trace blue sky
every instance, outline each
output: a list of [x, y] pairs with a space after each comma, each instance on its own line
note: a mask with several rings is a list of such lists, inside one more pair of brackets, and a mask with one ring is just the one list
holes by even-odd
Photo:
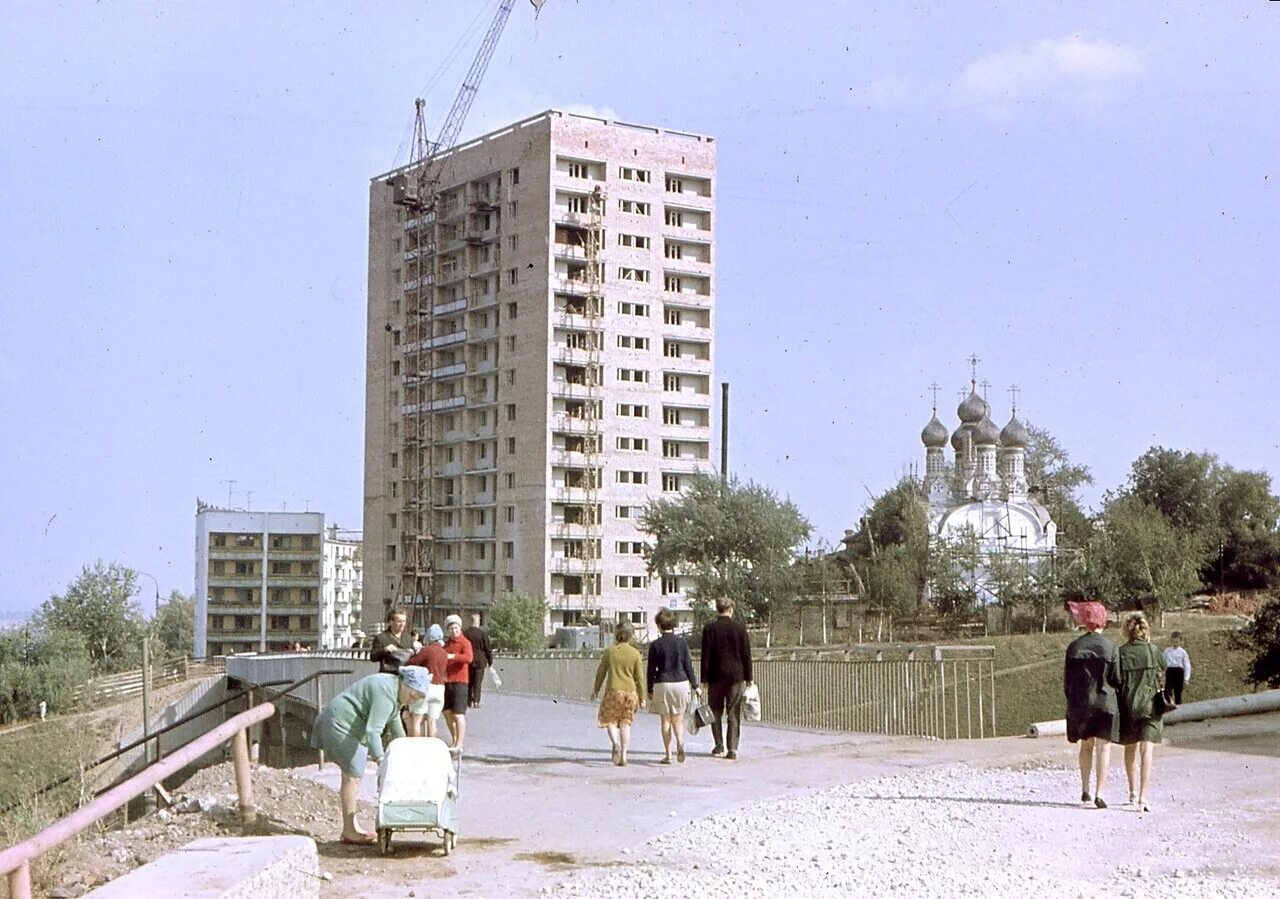
[[[1273, 397], [1280, 248], [1280, 126], [1276, 125], [1280, 4], [977, 4], [547, 2], [539, 14], [519, 0], [463, 134], [476, 134], [552, 106], [712, 134], [718, 138], [718, 378], [732, 383], [731, 468], [792, 496], [828, 542], [854, 523], [865, 503], [917, 461], [933, 381], [948, 425], [975, 352], [999, 422], [1008, 418], [1008, 384], [1020, 385], [1023, 416], [1050, 429], [1098, 478], [1088, 501], [1122, 482], [1132, 460], [1152, 444], [1217, 452], [1233, 466], [1280, 474], [1280, 413]], [[439, 117], [448, 108], [494, 2], [408, 3], [9, 3], [0, 69], [0, 415], [6, 427], [0, 441], [0, 619], [22, 617], [98, 557], [153, 573], [162, 589], [192, 590], [195, 497], [256, 507], [321, 510], [342, 527], [360, 527], [367, 179], [402, 161], [416, 95]], [[470, 32], [450, 66], [441, 61]]]

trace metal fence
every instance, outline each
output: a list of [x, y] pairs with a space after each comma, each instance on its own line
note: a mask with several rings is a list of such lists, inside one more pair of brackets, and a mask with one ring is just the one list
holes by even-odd
[[288, 653], [231, 655], [226, 658], [225, 667], [227, 677], [248, 684], [291, 683], [321, 671], [337, 668], [350, 669], [351, 674], [324, 674], [290, 692], [290, 697], [320, 710], [325, 703], [363, 677], [377, 672], [379, 666], [369, 660], [368, 650], [322, 650]]
[[[944, 739], [988, 737], [996, 734], [996, 707], [993, 646], [911, 646], [857, 646], [837, 651], [777, 651], [761, 653], [753, 657], [753, 677], [762, 694], [763, 722], [777, 725], [895, 735], [929, 736]], [[501, 656], [495, 661], [505, 691], [540, 696], [587, 699], [591, 694], [600, 651], [553, 651]]]

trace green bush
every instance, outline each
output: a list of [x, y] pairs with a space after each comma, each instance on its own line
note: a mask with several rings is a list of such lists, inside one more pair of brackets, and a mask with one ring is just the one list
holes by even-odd
[[1252, 623], [1244, 629], [1246, 644], [1254, 653], [1246, 678], [1254, 685], [1266, 685], [1273, 688], [1280, 687], [1280, 599], [1272, 598], [1260, 607]]
[[500, 596], [489, 611], [486, 624], [494, 650], [509, 652], [533, 651], [546, 647], [545, 626], [547, 603], [544, 597], [521, 593], [509, 593]]

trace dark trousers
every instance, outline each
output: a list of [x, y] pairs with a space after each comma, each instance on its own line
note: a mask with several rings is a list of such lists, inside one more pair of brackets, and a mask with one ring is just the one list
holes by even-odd
[[[709, 685], [709, 702], [714, 714], [712, 731], [715, 748], [736, 752], [739, 744], [743, 703], [744, 681], [716, 681]], [[723, 730], [727, 718], [727, 733]]]
[[1165, 674], [1166, 682], [1166, 688], [1170, 690], [1176, 703], [1182, 705], [1183, 690], [1185, 685], [1185, 673], [1184, 668], [1180, 667], [1171, 667], [1167, 669]]
[[473, 665], [469, 667], [469, 681], [468, 702], [470, 707], [478, 707], [481, 702], [481, 695], [483, 683], [483, 677], [487, 666], [475, 666]]

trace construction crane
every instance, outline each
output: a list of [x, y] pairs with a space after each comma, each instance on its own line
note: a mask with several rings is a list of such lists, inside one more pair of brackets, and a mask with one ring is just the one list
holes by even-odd
[[[415, 211], [423, 211], [433, 207], [440, 176], [440, 155], [454, 147], [516, 0], [501, 0], [482, 42], [436, 140], [432, 142], [428, 138], [425, 114], [425, 100], [415, 99], [415, 126], [408, 170], [393, 179], [394, 202]], [[539, 10], [546, 0], [529, 0]]]
[[[436, 618], [435, 541], [437, 508], [452, 507], [456, 496], [446, 488], [438, 497], [434, 480], [435, 416], [443, 408], [436, 395], [435, 333], [436, 249], [438, 244], [436, 202], [442, 174], [442, 156], [454, 147], [516, 0], [501, 1], [435, 142], [428, 140], [424, 100], [416, 99], [414, 136], [409, 165], [389, 180], [393, 202], [406, 210], [405, 255], [407, 280], [405, 286], [401, 379], [391, 390], [403, 390], [404, 402], [397, 411], [402, 420], [402, 461], [399, 570], [395, 588], [399, 603], [409, 608], [411, 624], [424, 627]], [[539, 9], [543, 0], [530, 0]]]

